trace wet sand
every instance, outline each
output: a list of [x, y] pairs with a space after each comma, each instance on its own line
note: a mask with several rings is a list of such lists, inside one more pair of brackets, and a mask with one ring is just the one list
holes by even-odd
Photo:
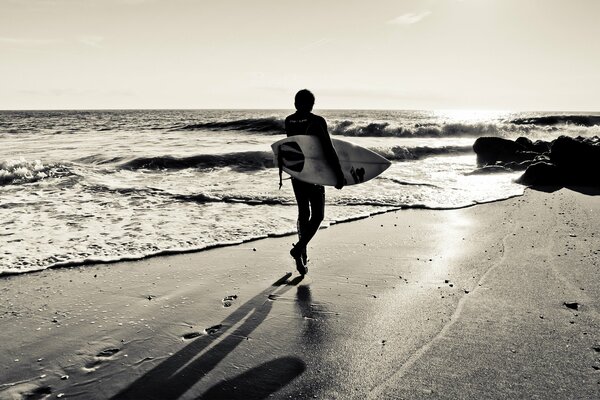
[[320, 230], [309, 251], [309, 275], [300, 280], [287, 253], [294, 237], [271, 238], [204, 252], [154, 258], [142, 261], [56, 270], [0, 279], [0, 321], [3, 339], [0, 344], [0, 398], [258, 399], [265, 398], [378, 399], [423, 398], [598, 398], [600, 394], [600, 264], [600, 197], [565, 189], [552, 193], [528, 190], [524, 197], [458, 210], [402, 210]]

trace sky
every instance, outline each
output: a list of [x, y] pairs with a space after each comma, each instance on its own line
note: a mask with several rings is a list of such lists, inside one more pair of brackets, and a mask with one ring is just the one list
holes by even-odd
[[314, 109], [448, 109], [562, 111], [600, 111], [600, 0], [244, 0], [0, 0], [0, 109], [239, 108], [270, 109], [292, 109], [294, 92], [305, 87], [314, 92], [317, 99]]

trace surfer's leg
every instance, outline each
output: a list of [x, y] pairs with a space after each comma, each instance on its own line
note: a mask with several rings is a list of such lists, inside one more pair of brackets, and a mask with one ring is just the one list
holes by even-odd
[[324, 186], [310, 185], [308, 199], [310, 206], [310, 218], [302, 231], [301, 237], [297, 245], [304, 249], [319, 229], [319, 227], [324, 218], [325, 195]]
[[299, 241], [301, 241], [304, 235], [304, 231], [308, 228], [311, 214], [310, 207], [310, 186], [303, 182], [292, 179], [292, 184], [294, 191], [298, 208], [298, 214], [297, 225]]
[[307, 184], [292, 178], [292, 183], [298, 207], [298, 216], [297, 223], [298, 237], [299, 239], [297, 244], [291, 249], [290, 254], [295, 260], [297, 269], [301, 275], [305, 275], [308, 271], [307, 266], [306, 268], [305, 244], [302, 243], [305, 236], [304, 232], [308, 229], [310, 216], [309, 188]]

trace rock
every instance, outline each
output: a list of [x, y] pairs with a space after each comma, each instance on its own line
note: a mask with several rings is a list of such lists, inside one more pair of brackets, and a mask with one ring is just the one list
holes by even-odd
[[563, 181], [562, 173], [556, 165], [545, 162], [538, 162], [529, 166], [523, 174], [515, 181], [518, 183], [529, 186], [563, 186]]
[[588, 138], [573, 138], [565, 136], [561, 136], [552, 143], [550, 154], [551, 161], [561, 169], [564, 175], [568, 177], [567, 184], [587, 184], [600, 185], [600, 178], [597, 173], [600, 169], [600, 145], [598, 137]]
[[533, 147], [533, 142], [528, 138], [524, 137], [520, 137], [516, 139], [515, 142], [527, 149], [529, 149]]
[[596, 136], [590, 138], [562, 136], [551, 142], [539, 140], [533, 142], [527, 137], [520, 137], [514, 141], [498, 137], [479, 137], [473, 145], [473, 149], [477, 156], [477, 162], [479, 169], [466, 175], [500, 172], [526, 171], [516, 182], [530, 186], [587, 186], [600, 187], [600, 174], [596, 174], [600, 169], [600, 138]]
[[[531, 186], [567, 186], [571, 185], [600, 187], [600, 177], [597, 173], [600, 168], [600, 140], [597, 136], [589, 138], [561, 136], [551, 143], [549, 157], [544, 154], [535, 158], [536, 162], [527, 167], [526, 171], [516, 182]], [[519, 142], [526, 144], [528, 142], [524, 139]]]
[[520, 144], [508, 139], [496, 137], [480, 137], [474, 142], [473, 147], [474, 152], [477, 154], [477, 164], [481, 166], [495, 163], [497, 161], [502, 161], [506, 162], [511, 161], [524, 161], [516, 156], [518, 152], [526, 151], [526, 148]]
[[532, 142], [529, 138], [523, 137], [518, 137], [515, 142], [524, 147], [526, 151], [533, 152], [541, 154], [542, 153], [546, 153], [550, 151], [550, 143], [545, 141], [539, 140]]

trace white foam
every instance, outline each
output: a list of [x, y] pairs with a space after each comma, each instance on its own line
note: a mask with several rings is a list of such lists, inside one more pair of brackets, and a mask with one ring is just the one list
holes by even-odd
[[28, 161], [23, 158], [15, 159], [0, 161], [0, 185], [37, 181], [48, 177], [48, 171], [51, 167], [45, 165], [39, 160]]

